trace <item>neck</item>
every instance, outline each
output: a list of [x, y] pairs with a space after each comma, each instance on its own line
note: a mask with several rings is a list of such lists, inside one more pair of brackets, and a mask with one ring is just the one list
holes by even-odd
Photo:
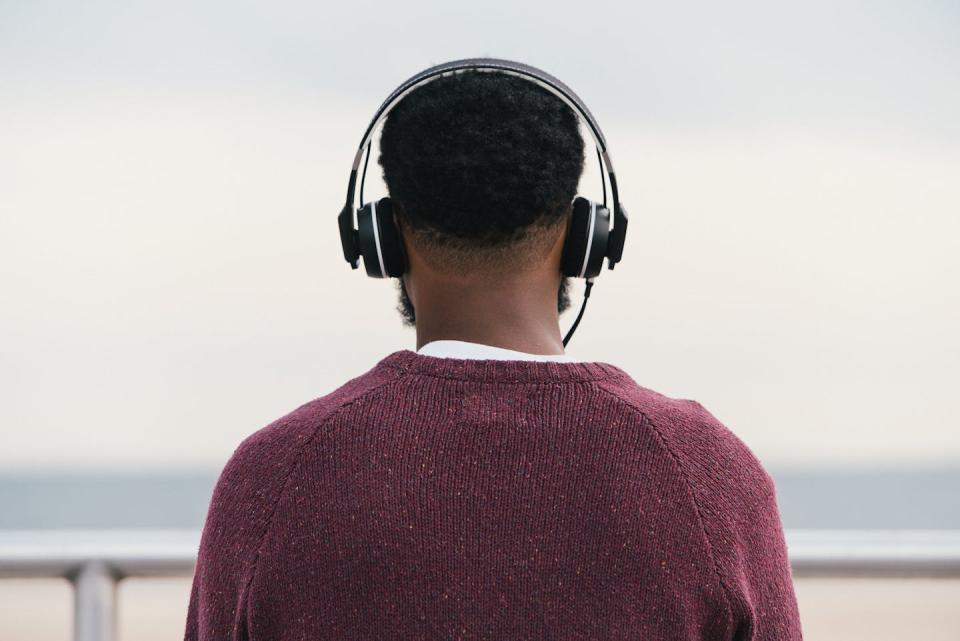
[[416, 321], [417, 349], [434, 340], [459, 340], [484, 344], [534, 354], [564, 354], [557, 307], [557, 294], [560, 285], [559, 279], [551, 276], [549, 283], [507, 282], [493, 285], [489, 283], [431, 283], [430, 287], [418, 288], [416, 299]]

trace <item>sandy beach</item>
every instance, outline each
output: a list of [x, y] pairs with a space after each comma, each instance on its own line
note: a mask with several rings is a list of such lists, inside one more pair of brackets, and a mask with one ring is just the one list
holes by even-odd
[[[796, 584], [805, 640], [810, 641], [890, 641], [908, 639], [920, 641], [960, 641], [960, 580], [900, 580], [799, 579]], [[0, 580], [0, 637], [5, 641], [65, 641], [70, 638], [71, 592], [66, 582], [50, 580]], [[125, 580], [119, 589], [119, 641], [165, 641], [182, 638], [184, 621], [190, 586], [188, 579]]]

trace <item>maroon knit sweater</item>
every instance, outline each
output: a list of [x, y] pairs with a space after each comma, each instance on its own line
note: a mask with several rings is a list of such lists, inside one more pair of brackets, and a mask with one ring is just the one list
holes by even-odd
[[773, 480], [749, 448], [697, 401], [671, 398], [638, 385], [625, 371], [608, 363], [447, 359], [401, 350], [386, 356], [369, 371], [327, 395], [308, 402], [242, 441], [217, 481], [203, 532], [187, 617], [185, 640], [537, 641], [798, 640], [803, 637]]

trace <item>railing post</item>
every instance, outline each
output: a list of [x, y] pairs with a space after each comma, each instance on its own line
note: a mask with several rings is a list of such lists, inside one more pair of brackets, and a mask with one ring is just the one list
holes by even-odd
[[75, 594], [74, 629], [74, 641], [115, 641], [116, 611], [116, 584], [118, 578], [104, 562], [97, 560], [84, 563], [72, 578]]

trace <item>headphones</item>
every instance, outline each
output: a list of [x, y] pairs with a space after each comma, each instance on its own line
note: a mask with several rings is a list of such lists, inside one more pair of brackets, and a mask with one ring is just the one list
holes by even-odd
[[[561, 270], [565, 276], [587, 279], [583, 307], [563, 342], [565, 346], [582, 316], [593, 280], [601, 272], [604, 258], [608, 258], [608, 266], [611, 270], [622, 257], [628, 219], [619, 199], [616, 179], [604, 136], [598, 124], [582, 100], [562, 82], [548, 73], [523, 63], [493, 58], [469, 58], [436, 65], [418, 73], [397, 87], [380, 106], [364, 133], [354, 159], [348, 183], [346, 202], [338, 216], [338, 223], [344, 259], [356, 270], [361, 256], [368, 276], [376, 278], [401, 277], [408, 267], [399, 232], [393, 218], [393, 207], [388, 197], [366, 203], [355, 209], [355, 191], [359, 166], [366, 149], [366, 157], [361, 175], [359, 201], [363, 202], [363, 189], [373, 132], [399, 100], [416, 88], [441, 76], [465, 70], [494, 71], [524, 78], [544, 88], [562, 100], [586, 123], [595, 143], [603, 187], [603, 202], [599, 203], [580, 196], [575, 197], [572, 204], [572, 218], [562, 251]], [[604, 166], [610, 185], [613, 209], [613, 226], [607, 200]]]

